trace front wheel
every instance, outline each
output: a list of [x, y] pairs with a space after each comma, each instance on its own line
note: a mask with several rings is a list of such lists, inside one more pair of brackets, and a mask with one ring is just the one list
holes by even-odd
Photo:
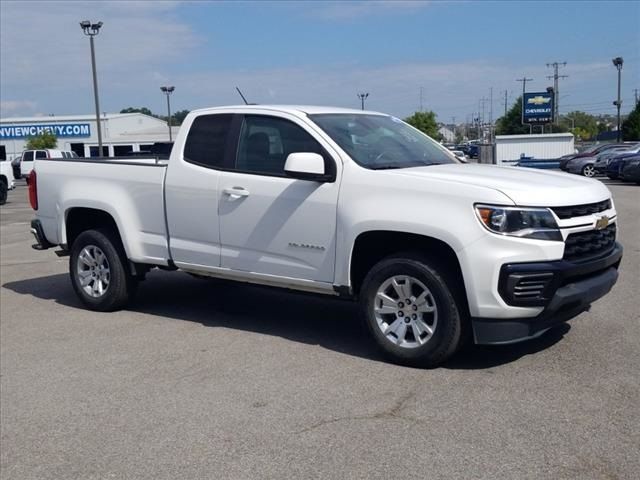
[[590, 164], [586, 164], [582, 169], [582, 175], [588, 177], [592, 177], [596, 175], [596, 171], [594, 165]]
[[412, 366], [431, 367], [443, 362], [456, 352], [461, 343], [462, 331], [462, 320], [461, 311], [451, 287], [429, 260], [416, 256], [408, 255], [400, 257], [390, 257], [376, 264], [365, 278], [360, 295], [361, 307], [368, 330], [378, 345], [388, 358], [396, 363]]
[[72, 245], [69, 267], [73, 288], [80, 299], [89, 309], [97, 311], [113, 311], [121, 308], [126, 305], [135, 293], [137, 282], [128, 270], [126, 257], [120, 241], [111, 230], [88, 230], [79, 235]]

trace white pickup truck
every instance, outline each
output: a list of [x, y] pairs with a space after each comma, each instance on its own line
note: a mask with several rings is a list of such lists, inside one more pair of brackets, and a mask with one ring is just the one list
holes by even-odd
[[107, 311], [125, 307], [148, 270], [158, 268], [358, 299], [369, 331], [383, 351], [395, 362], [432, 367], [450, 357], [468, 337], [480, 344], [502, 344], [533, 338], [588, 309], [590, 304], [607, 293], [616, 282], [623, 249], [616, 241], [617, 216], [609, 189], [595, 180], [558, 173], [461, 163], [443, 147], [397, 118], [374, 112], [321, 107], [249, 106], [202, 109], [190, 113], [183, 123], [168, 161], [153, 158], [36, 160], [29, 184], [30, 201], [37, 214], [31, 225], [39, 250], [58, 245], [67, 254], [73, 288], [89, 309]]
[[6, 202], [9, 190], [13, 189], [15, 185], [13, 171], [11, 163], [8, 161], [4, 160], [0, 162], [0, 205], [4, 205]]

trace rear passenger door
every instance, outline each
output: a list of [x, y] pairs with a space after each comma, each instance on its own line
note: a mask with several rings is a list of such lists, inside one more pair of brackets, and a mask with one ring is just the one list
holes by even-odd
[[[237, 153], [233, 163], [220, 174], [218, 194], [221, 244], [222, 267], [239, 271], [332, 283], [334, 276], [336, 220], [336, 209], [339, 186], [336, 160], [329, 154], [330, 148], [316, 133], [304, 127], [297, 118], [283, 115], [245, 115], [240, 129]], [[325, 172], [333, 173], [334, 181], [322, 182], [289, 178], [283, 170], [287, 156], [295, 152], [311, 152], [321, 154], [325, 159]]]

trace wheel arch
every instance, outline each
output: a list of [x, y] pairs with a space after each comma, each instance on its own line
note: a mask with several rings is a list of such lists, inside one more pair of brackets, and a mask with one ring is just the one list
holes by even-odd
[[121, 243], [128, 258], [130, 256], [127, 248], [127, 244], [121, 232], [123, 231], [119, 226], [115, 218], [111, 213], [101, 209], [82, 207], [71, 207], [65, 211], [63, 229], [62, 231], [64, 236], [63, 243], [70, 249], [74, 241], [82, 232], [92, 229], [99, 229], [106, 228], [112, 230], [117, 236]]
[[466, 298], [466, 290], [460, 262], [455, 251], [449, 244], [442, 240], [434, 237], [418, 234], [384, 230], [373, 230], [360, 233], [354, 241], [349, 264], [349, 278], [352, 291], [357, 295], [368, 271], [380, 260], [391, 255], [403, 252], [416, 252], [428, 257], [433, 261], [441, 266], [447, 267], [444, 272], [450, 281], [456, 282], [462, 288]]

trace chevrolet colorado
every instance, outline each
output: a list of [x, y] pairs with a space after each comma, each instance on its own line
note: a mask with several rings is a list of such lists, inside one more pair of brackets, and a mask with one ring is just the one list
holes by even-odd
[[616, 241], [617, 217], [609, 189], [596, 180], [550, 172], [460, 163], [452, 154], [425, 135], [395, 117], [374, 112], [321, 107], [248, 105], [191, 111], [183, 123], [168, 161], [156, 158], [36, 160], [29, 184], [30, 201], [37, 214], [30, 227], [39, 250], [58, 245], [60, 255], [70, 254], [69, 268], [72, 286], [87, 308], [107, 312], [124, 307], [149, 269], [159, 268], [358, 299], [369, 333], [393, 362], [431, 367], [449, 358], [468, 337], [479, 344], [504, 344], [533, 338], [588, 309], [590, 304], [607, 293], [616, 282], [623, 249]]

